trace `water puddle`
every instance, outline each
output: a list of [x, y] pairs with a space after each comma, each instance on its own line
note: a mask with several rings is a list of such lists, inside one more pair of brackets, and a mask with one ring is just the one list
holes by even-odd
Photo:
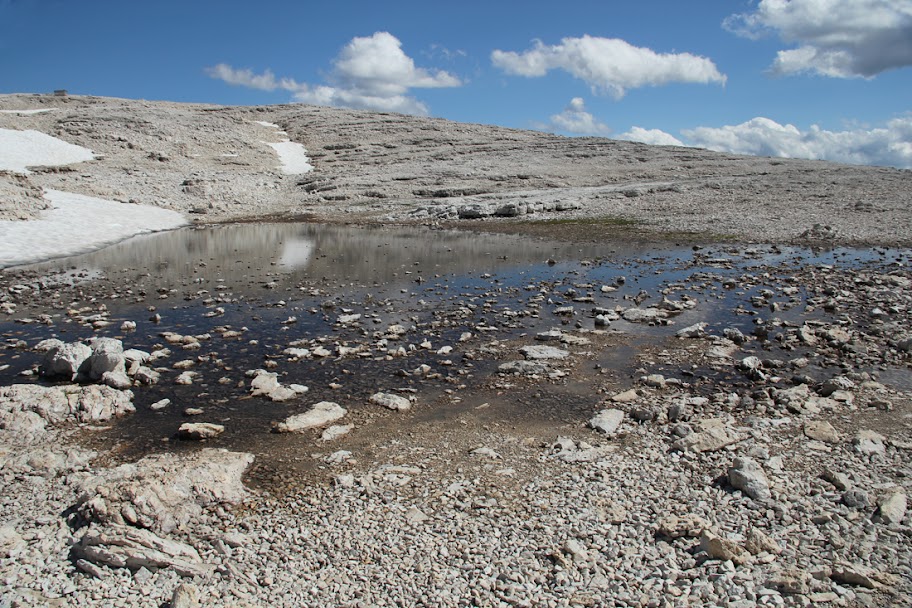
[[[127, 458], [165, 449], [197, 449], [199, 444], [175, 439], [176, 428], [185, 421], [222, 423], [227, 430], [207, 445], [252, 451], [272, 470], [307, 465], [313, 453], [373, 446], [379, 436], [408, 432], [418, 427], [452, 424], [466, 414], [502, 423], [578, 424], [599, 407], [610, 387], [629, 388], [643, 363], [639, 357], [646, 349], [661, 350], [679, 328], [705, 321], [712, 336], [731, 328], [752, 336], [769, 318], [786, 328], [833, 317], [824, 307], [809, 305], [809, 292], [830, 274], [867, 268], [886, 273], [909, 267], [910, 251], [716, 246], [705, 249], [633, 242], [565, 243], [522, 237], [410, 228], [361, 228], [298, 224], [243, 224], [184, 229], [136, 238], [94, 253], [4, 271], [4, 288], [16, 294], [16, 309], [0, 327], [8, 348], [0, 351], [0, 382], [39, 381], [21, 374], [36, 368], [41, 356], [27, 348], [50, 336], [69, 341], [103, 335], [122, 339], [126, 348], [173, 351], [158, 363], [163, 376], [157, 385], [134, 388], [137, 412], [91, 438]], [[553, 365], [560, 374], [530, 378], [497, 375], [500, 363], [522, 359], [519, 348], [536, 342], [535, 335], [556, 327], [589, 343], [566, 346], [574, 355], [570, 362]], [[344, 439], [321, 446], [315, 435], [287, 436], [271, 433], [271, 424], [325, 399], [345, 406], [356, 429]], [[251, 396], [248, 371], [265, 368], [278, 374], [281, 383], [308, 386], [305, 395], [282, 404]], [[644, 325], [615, 318], [620, 310], [658, 305], [681, 308], [667, 319]], [[409, 413], [393, 413], [368, 403], [368, 396], [382, 389], [416, 399]], [[790, 359], [811, 353], [789, 351], [771, 335], [754, 347], [766, 357]], [[718, 371], [681, 363], [664, 366], [669, 375], [708, 380]], [[168, 342], [168, 333], [199, 338], [189, 349]], [[175, 385], [179, 364], [196, 374], [191, 385]], [[286, 352], [289, 347], [305, 348], [312, 354], [297, 359]], [[167, 397], [172, 405], [157, 412], [148, 406]], [[187, 417], [186, 408], [201, 408], [202, 415]], [[135, 330], [120, 329], [124, 321], [134, 322]]]

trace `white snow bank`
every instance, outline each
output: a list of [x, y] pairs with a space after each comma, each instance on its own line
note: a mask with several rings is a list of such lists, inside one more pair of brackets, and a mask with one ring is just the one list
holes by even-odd
[[[311, 165], [307, 156], [305, 147], [301, 144], [287, 140], [277, 143], [267, 143], [277, 152], [281, 164], [279, 168], [285, 175], [299, 175], [313, 170], [313, 166]], [[279, 125], [265, 121], [253, 121], [257, 124], [271, 128], [276, 129], [276, 135], [287, 135], [286, 131], [281, 131]]]
[[309, 162], [309, 158], [306, 154], [306, 150], [302, 144], [286, 141], [287, 142], [273, 143], [268, 144], [277, 152], [281, 163], [280, 168], [283, 173], [287, 175], [299, 175], [313, 170], [313, 166]]
[[39, 219], [27, 221], [0, 221], [0, 267], [30, 263], [84, 252], [117, 242], [138, 234], [176, 228], [188, 224], [183, 215], [173, 211], [144, 205], [127, 204], [49, 189], [44, 196], [55, 208], [42, 212]]
[[0, 113], [6, 114], [29, 115], [38, 114], [53, 111], [53, 108], [47, 108], [43, 109], [33, 109], [11, 110], [0, 110]]
[[6, 170], [24, 174], [29, 174], [27, 167], [32, 166], [57, 166], [86, 161], [95, 159], [90, 149], [68, 143], [59, 139], [34, 130], [24, 130], [0, 129], [0, 170]]

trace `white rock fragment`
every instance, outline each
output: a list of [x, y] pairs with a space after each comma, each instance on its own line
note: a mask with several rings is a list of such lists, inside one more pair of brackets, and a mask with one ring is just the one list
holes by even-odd
[[502, 457], [496, 451], [490, 448], [486, 447], [481, 447], [473, 449], [470, 453], [473, 455], [480, 456], [492, 459], [499, 459]]
[[158, 411], [164, 409], [169, 406], [171, 402], [169, 398], [165, 398], [151, 404], [150, 407], [153, 411]]
[[625, 415], [623, 411], [616, 409], [605, 409], [600, 412], [589, 421], [589, 426], [592, 428], [608, 435], [614, 435], [617, 431]]
[[708, 327], [708, 323], [704, 322], [700, 322], [693, 325], [678, 330], [675, 335], [679, 338], [696, 338], [703, 337], [706, 333], [706, 328]]
[[198, 440], [210, 439], [221, 435], [225, 430], [225, 426], [211, 423], [183, 423], [178, 430], [178, 436], [183, 439]]
[[320, 440], [326, 442], [336, 440], [349, 433], [354, 427], [353, 423], [346, 425], [332, 425], [325, 429], [321, 435]]
[[2, 526], [0, 529], [0, 558], [14, 558], [22, 552], [26, 548], [27, 544], [22, 538], [20, 534], [11, 526]]
[[570, 356], [569, 351], [551, 346], [543, 345], [533, 345], [523, 347], [520, 351], [527, 360], [563, 360]]
[[875, 521], [889, 525], [892, 524], [900, 524], [905, 516], [907, 508], [907, 495], [902, 491], [897, 488], [885, 494], [878, 503], [878, 509], [874, 517]]
[[412, 404], [407, 398], [389, 393], [379, 392], [370, 397], [370, 402], [396, 411], [406, 411], [410, 409]]
[[853, 440], [853, 444], [855, 451], [864, 456], [870, 457], [883, 455], [885, 451], [884, 437], [878, 433], [870, 430], [859, 430]]
[[733, 487], [740, 490], [750, 497], [757, 500], [766, 500], [771, 498], [768, 479], [765, 473], [758, 463], [749, 457], [739, 457], [734, 459], [732, 466], [728, 470], [729, 481]]
[[644, 309], [636, 308], [628, 308], [622, 312], [621, 316], [626, 321], [634, 323], [654, 323], [669, 317], [668, 312], [655, 308], [648, 308]]
[[343, 417], [347, 414], [347, 410], [336, 403], [323, 401], [316, 404], [306, 412], [288, 417], [283, 422], [275, 423], [273, 427], [276, 433], [299, 433], [311, 429], [325, 426]]

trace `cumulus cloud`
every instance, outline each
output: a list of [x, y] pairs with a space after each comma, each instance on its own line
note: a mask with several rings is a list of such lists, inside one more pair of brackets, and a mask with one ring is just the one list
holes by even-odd
[[709, 59], [687, 53], [660, 54], [648, 48], [634, 46], [623, 40], [586, 36], [578, 38], [564, 38], [558, 45], [546, 45], [536, 40], [532, 48], [521, 53], [510, 51], [494, 50], [491, 55], [492, 64], [510, 74], [531, 77], [540, 77], [555, 69], [562, 69], [589, 84], [594, 93], [605, 93], [617, 99], [622, 98], [628, 89], [649, 86], [658, 86], [674, 82], [695, 83], [715, 83], [724, 84], [726, 78]]
[[684, 146], [684, 143], [670, 134], [659, 129], [646, 129], [635, 126], [628, 131], [618, 136], [619, 139], [639, 142], [652, 145], [680, 146]]
[[304, 86], [290, 79], [285, 78], [277, 80], [272, 72], [267, 69], [261, 74], [256, 74], [248, 69], [236, 69], [226, 64], [218, 64], [218, 65], [206, 68], [205, 72], [211, 77], [225, 82], [232, 85], [245, 87], [268, 91], [273, 91], [277, 89], [285, 89], [294, 92]]
[[576, 96], [562, 112], [551, 116], [549, 123], [539, 126], [542, 130], [579, 135], [606, 136], [612, 131], [605, 123], [600, 122], [590, 113], [586, 110], [584, 100]]
[[411, 89], [426, 88], [457, 87], [463, 83], [447, 71], [418, 68], [410, 57], [403, 52], [400, 40], [387, 32], [377, 32], [370, 37], [355, 37], [344, 47], [333, 61], [333, 67], [327, 78], [327, 84], [312, 85], [285, 78], [277, 79], [269, 69], [260, 74], [222, 64], [206, 69], [207, 74], [230, 84], [270, 91], [280, 89], [291, 91], [298, 102], [425, 115], [429, 112], [426, 105], [408, 94]]
[[786, 43], [797, 44], [796, 48], [779, 51], [771, 68], [774, 73], [789, 75], [804, 72], [812, 72], [831, 77], [872, 77], [886, 70], [912, 65], [912, 0], [762, 0], [754, 12], [731, 16], [722, 23], [724, 27], [736, 34], [755, 39], [774, 32]]
[[885, 127], [839, 131], [824, 130], [815, 125], [805, 132], [790, 124], [783, 125], [765, 117], [757, 117], [738, 125], [718, 127], [703, 127], [682, 131], [689, 144], [714, 150], [740, 154], [826, 160], [855, 164], [878, 165], [912, 168], [912, 116], [892, 119]]

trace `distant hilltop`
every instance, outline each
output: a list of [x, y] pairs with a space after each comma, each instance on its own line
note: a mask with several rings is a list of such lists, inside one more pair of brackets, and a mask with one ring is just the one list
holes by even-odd
[[319, 221], [332, 221], [469, 225], [561, 220], [608, 225], [635, 224], [642, 232], [703, 234], [708, 237], [781, 242], [811, 239], [829, 243], [912, 244], [912, 171], [811, 161], [729, 155], [692, 148], [657, 146], [599, 138], [570, 138], [545, 133], [404, 115], [295, 104], [233, 107], [68, 95], [63, 89], [47, 94], [0, 95], [0, 130], [33, 131], [91, 151], [92, 159], [59, 166], [28, 166], [28, 174], [0, 164], [0, 219], [35, 218], [47, 205], [43, 192], [55, 189], [114, 201], [162, 206], [202, 222], [300, 216]]

